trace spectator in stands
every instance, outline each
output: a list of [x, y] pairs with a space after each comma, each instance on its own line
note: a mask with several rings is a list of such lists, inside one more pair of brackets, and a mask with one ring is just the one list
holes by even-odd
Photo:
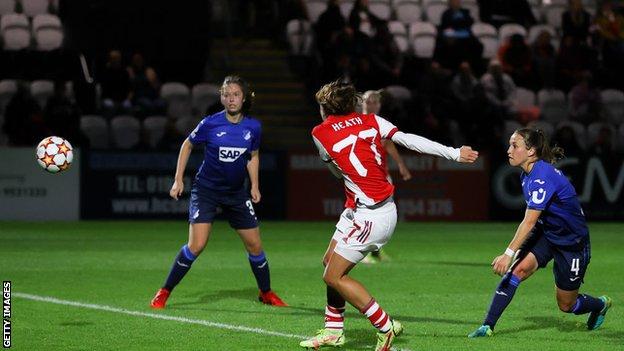
[[586, 71], [581, 74], [580, 82], [571, 89], [569, 96], [569, 104], [570, 116], [575, 120], [586, 125], [599, 120], [602, 107], [602, 103], [600, 91], [595, 85], [592, 74], [588, 71]]
[[502, 65], [503, 71], [511, 76], [511, 77], [516, 84], [523, 87], [534, 88], [534, 80], [532, 76], [532, 57], [530, 47], [525, 43], [523, 35], [515, 34], [509, 38], [507, 42], [500, 47], [498, 53], [498, 57]]
[[569, 0], [569, 9], [562, 14], [562, 28], [563, 36], [571, 36], [575, 41], [586, 43], [588, 38], [591, 21], [591, 15], [584, 9], [582, 0]]
[[580, 145], [576, 135], [573, 129], [569, 126], [565, 125], [557, 129], [553, 137], [553, 144], [563, 148], [565, 152], [566, 157], [577, 157], [583, 155], [583, 151]]
[[339, 0], [328, 0], [326, 9], [319, 17], [314, 27], [316, 38], [315, 42], [320, 54], [322, 62], [324, 77], [324, 81], [334, 80], [337, 75], [336, 53], [337, 43], [339, 37], [345, 28], [346, 22], [340, 11]]
[[159, 95], [160, 83], [156, 72], [153, 68], [146, 65], [143, 56], [139, 53], [135, 53], [132, 57], [131, 65], [127, 68], [133, 92], [132, 99], [133, 103], [138, 109], [137, 113], [144, 115], [161, 114], [165, 113], [166, 103]]
[[444, 144], [452, 142], [448, 128], [448, 119], [455, 116], [456, 112], [455, 106], [453, 106], [453, 96], [450, 89], [451, 71], [442, 67], [438, 62], [433, 61], [425, 73], [422, 79], [416, 96], [418, 107], [420, 111], [419, 115], [424, 117], [422, 120], [418, 121], [417, 130], [424, 136], [435, 138], [437, 140], [443, 140]]
[[385, 22], [382, 22], [377, 25], [374, 36], [371, 42], [371, 59], [372, 69], [377, 78], [376, 86], [381, 87], [399, 83], [403, 64], [403, 57], [396, 43]]
[[354, 31], [350, 26], [345, 26], [342, 31], [338, 36], [334, 47], [335, 57], [335, 62], [337, 69], [337, 77], [343, 81], [351, 83], [356, 80], [356, 75], [360, 75], [357, 78], [358, 82], [363, 80], [363, 84], [356, 84], [357, 90], [368, 90], [372, 87], [365, 79], [370, 77], [370, 53], [371, 39], [363, 33], [359, 31]]
[[131, 102], [132, 96], [129, 74], [122, 64], [122, 55], [120, 51], [116, 50], [109, 51], [108, 60], [104, 69], [99, 78], [101, 84], [102, 94], [102, 104], [104, 114], [110, 117], [114, 115], [129, 112], [132, 106]]
[[509, 23], [516, 23], [528, 27], [536, 23], [536, 21], [527, 0], [478, 0], [480, 16], [482, 21], [493, 25], [498, 28], [504, 24]]
[[611, 68], [618, 69], [624, 59], [624, 16], [613, 11], [613, 4], [609, 1], [605, 1], [600, 8], [595, 20], [597, 28], [602, 44], [602, 53], [605, 65]]
[[547, 31], [541, 31], [532, 44], [531, 52], [532, 50], [533, 67], [537, 80], [537, 88], [548, 87], [553, 87], [555, 80], [555, 69], [556, 51], [552, 43], [552, 39], [551, 34]]
[[516, 90], [516, 86], [511, 77], [504, 72], [500, 62], [494, 59], [489, 63], [488, 72], [481, 77], [481, 84], [484, 90], [485, 96], [490, 106], [494, 109], [501, 119], [510, 118], [513, 114], [512, 108], [513, 106], [513, 98]]
[[349, 20], [349, 25], [354, 31], [363, 33], [370, 37], [374, 34], [373, 31], [379, 24], [382, 20], [370, 12], [369, 7], [369, 0], [356, 0], [350, 13]]
[[566, 36], [562, 40], [556, 60], [556, 65], [557, 73], [556, 78], [558, 87], [564, 91], [568, 91], [577, 81], [580, 74], [584, 71], [590, 69], [590, 55], [587, 48], [583, 46], [570, 36]]
[[439, 35], [436, 45], [436, 51], [434, 58], [444, 66], [451, 69], [456, 69], [460, 62], [467, 60], [475, 65], [481, 57], [483, 46], [472, 34], [471, 27], [474, 21], [470, 14], [469, 10], [461, 7], [461, 0], [449, 0], [449, 7], [443, 12], [438, 30]]
[[55, 81], [54, 86], [54, 93], [47, 101], [44, 111], [44, 120], [45, 124], [52, 134], [70, 140], [73, 145], [76, 146], [81, 144], [81, 136], [79, 126], [80, 113], [75, 104], [71, 101], [67, 95], [65, 81]]
[[45, 125], [41, 108], [30, 92], [27, 86], [19, 83], [17, 91], [13, 96], [5, 108], [5, 122], [3, 128], [8, 137], [9, 145], [14, 146], [31, 146], [35, 145], [41, 140], [51, 134]]
[[605, 158], [611, 158], [616, 159], [615, 152], [615, 143], [613, 130], [607, 125], [603, 125], [600, 129], [597, 137], [593, 144], [590, 147], [590, 154]]
[[479, 83], [477, 79], [473, 74], [470, 64], [467, 62], [462, 62], [457, 73], [453, 79], [451, 83], [451, 89], [456, 99], [463, 105], [469, 104], [475, 96], [475, 89]]

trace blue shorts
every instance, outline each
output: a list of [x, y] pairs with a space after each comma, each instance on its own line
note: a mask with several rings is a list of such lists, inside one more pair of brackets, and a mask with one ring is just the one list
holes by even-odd
[[258, 221], [250, 198], [247, 192], [243, 190], [239, 192], [220, 192], [193, 185], [191, 192], [189, 208], [189, 221], [191, 224], [198, 223], [212, 223], [217, 215], [217, 208], [220, 207], [228, 220], [230, 225], [234, 229], [249, 229], [258, 227]]
[[540, 268], [544, 268], [551, 259], [554, 260], [553, 271], [556, 286], [560, 289], [568, 291], [578, 290], [583, 281], [586, 270], [590, 262], [591, 254], [591, 250], [589, 241], [576, 247], [564, 246], [560, 246], [552, 243], [538, 230], [534, 229], [530, 236], [519, 250], [530, 252], [534, 254]]

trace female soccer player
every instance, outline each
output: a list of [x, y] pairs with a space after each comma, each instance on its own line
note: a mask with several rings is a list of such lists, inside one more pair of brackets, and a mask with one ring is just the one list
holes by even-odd
[[[152, 308], [164, 308], [170, 293], [186, 274], [197, 257], [205, 248], [218, 206], [222, 209], [228, 218], [231, 227], [236, 230], [245, 245], [252, 271], [256, 279], [259, 290], [259, 301], [274, 306], [288, 306], [271, 290], [269, 267], [262, 245], [257, 220], [252, 203], [258, 203], [261, 198], [258, 181], [259, 163], [259, 148], [261, 132], [260, 122], [247, 115], [253, 98], [253, 94], [244, 80], [237, 76], [227, 76], [221, 86], [221, 102], [226, 110], [204, 118], [183, 143], [178, 158], [174, 182], [169, 195], [177, 200], [184, 190], [183, 176], [193, 146], [200, 145], [204, 147], [204, 160], [192, 184], [189, 211], [189, 237], [188, 244], [184, 245], [176, 257], [166, 282], [150, 303]], [[246, 189], [245, 182], [249, 178], [252, 190]]]
[[466, 146], [458, 149], [447, 147], [416, 135], [401, 132], [388, 121], [376, 115], [356, 113], [355, 109], [360, 98], [353, 86], [336, 81], [322, 87], [316, 94], [323, 122], [313, 129], [312, 135], [321, 157], [335, 175], [344, 179], [347, 203], [350, 210], [343, 212], [327, 249], [323, 262], [326, 266], [323, 278], [327, 286], [327, 304], [325, 312], [325, 327], [314, 337], [300, 343], [301, 347], [317, 349], [322, 346], [341, 346], [346, 342], [343, 331], [345, 300], [364, 314], [378, 331], [376, 351], [389, 351], [395, 336], [402, 332], [402, 325], [397, 321], [393, 321], [374, 299], [362, 284], [348, 275], [352, 268], [371, 251], [378, 250], [386, 244], [392, 235], [396, 224], [397, 214], [393, 198], [394, 187], [387, 178], [385, 153], [381, 151], [381, 139], [388, 139], [414, 151], [435, 155], [462, 162], [474, 162], [478, 156], [477, 152]]
[[[545, 267], [549, 261], [554, 259], [553, 271], [555, 278], [557, 303], [561, 311], [578, 315], [589, 313], [587, 328], [593, 331], [603, 323], [605, 315], [612, 303], [610, 298], [606, 296], [596, 298], [578, 292], [590, 260], [590, 243], [588, 227], [574, 188], [563, 173], [551, 164], [563, 156], [563, 150], [558, 147], [550, 147], [547, 139], [541, 131], [525, 128], [515, 131], [510, 138], [507, 152], [510, 165], [521, 168], [522, 189], [527, 205], [524, 218], [517, 229], [514, 237], [503, 254], [496, 257], [492, 263], [494, 272], [499, 275], [504, 275], [496, 290], [492, 301], [482, 326], [467, 336], [472, 337], [480, 337], [491, 336], [498, 319], [511, 301], [520, 282], [530, 277], [537, 269]], [[511, 264], [514, 255], [516, 260]]]

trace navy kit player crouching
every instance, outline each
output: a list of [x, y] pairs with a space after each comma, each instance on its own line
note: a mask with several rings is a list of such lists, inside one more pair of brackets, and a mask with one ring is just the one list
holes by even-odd
[[[243, 242], [248, 253], [248, 258], [259, 289], [259, 301], [274, 306], [288, 306], [271, 290], [269, 266], [263, 250], [257, 220], [252, 203], [258, 203], [261, 198], [258, 181], [261, 127], [258, 121], [246, 115], [251, 105], [253, 96], [246, 82], [238, 76], [225, 77], [221, 90], [221, 102], [226, 109], [203, 119], [182, 145], [178, 158], [174, 184], [170, 191], [170, 196], [177, 200], [184, 190], [183, 176], [193, 146], [198, 145], [204, 146], [204, 160], [192, 184], [189, 211], [189, 241], [179, 251], [164, 285], [157, 293], [151, 302], [151, 307], [157, 309], [164, 308], [170, 293], [186, 274], [195, 260], [206, 246], [218, 206], [226, 215], [232, 228], [236, 230]], [[245, 182], [248, 176], [252, 189], [246, 189]]]
[[[606, 295], [596, 298], [586, 294], [578, 293], [591, 257], [589, 231], [575, 190], [565, 175], [551, 164], [563, 155], [563, 150], [557, 147], [551, 148], [545, 136], [541, 131], [526, 128], [517, 130], [511, 136], [507, 153], [510, 165], [520, 167], [523, 171], [521, 175], [522, 189], [527, 205], [524, 218], [504, 254], [496, 257], [492, 263], [494, 272], [504, 276], [498, 286], [482, 326], [467, 336], [472, 337], [480, 337], [491, 336], [499, 318], [512, 299], [517, 288], [522, 281], [530, 277], [537, 269], [545, 267], [550, 260], [554, 260], [553, 270], [556, 287], [556, 297], [559, 308], [562, 312], [579, 315], [589, 313], [587, 328], [593, 330], [601, 326], [612, 302]], [[515, 260], [509, 269], [511, 261], [515, 255]]]

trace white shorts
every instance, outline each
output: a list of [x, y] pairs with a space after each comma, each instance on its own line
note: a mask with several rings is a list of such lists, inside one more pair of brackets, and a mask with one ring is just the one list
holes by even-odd
[[389, 201], [378, 208], [372, 209], [364, 207], [359, 207], [354, 210], [350, 209], [344, 209], [336, 226], [336, 230], [332, 238], [337, 242], [334, 251], [349, 261], [354, 263], [358, 263], [370, 252], [379, 250], [389, 241], [394, 231], [397, 220], [397, 210], [393, 201]]

